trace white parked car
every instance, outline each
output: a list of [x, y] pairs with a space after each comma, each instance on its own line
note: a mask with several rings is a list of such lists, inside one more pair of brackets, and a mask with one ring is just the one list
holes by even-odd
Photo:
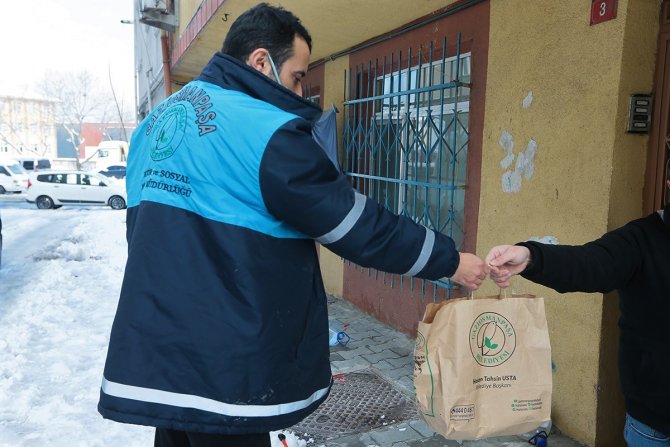
[[114, 182], [97, 173], [81, 171], [41, 171], [30, 175], [26, 200], [30, 203], [35, 203], [38, 209], [52, 209], [59, 208], [64, 205], [107, 205], [116, 210], [125, 209], [127, 200], [125, 185]]
[[0, 160], [0, 194], [9, 193], [18, 193], [26, 191], [28, 180], [28, 174], [16, 161], [6, 161]]

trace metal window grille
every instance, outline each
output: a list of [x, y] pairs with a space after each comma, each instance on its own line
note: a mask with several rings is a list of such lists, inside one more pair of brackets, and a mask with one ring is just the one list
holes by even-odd
[[320, 95], [308, 95], [310, 96], [305, 96], [305, 99], [314, 103], [317, 105], [320, 105], [321, 100], [320, 99]]
[[[414, 57], [411, 47], [404, 57], [401, 52], [367, 64], [353, 67], [345, 74], [344, 86], [343, 167], [345, 174], [350, 177], [354, 187], [395, 213], [407, 216], [417, 222], [451, 237], [460, 249], [463, 242], [463, 222], [469, 137], [469, 104], [471, 65], [471, 53], [461, 54], [460, 34], [455, 45], [455, 54], [447, 55], [447, 40], [443, 38], [441, 48], [434, 48], [432, 41], [427, 51], [422, 46]], [[437, 287], [446, 288], [448, 297], [454, 285], [446, 281], [434, 281], [433, 294], [435, 299]], [[425, 296], [426, 280], [421, 280], [422, 296]], [[409, 287], [415, 287], [413, 278]], [[405, 279], [401, 277], [401, 288]]]
[[309, 101], [314, 103], [319, 106], [321, 105], [321, 90], [320, 86], [313, 87], [312, 84], [308, 84], [303, 90], [302, 94], [303, 98]]

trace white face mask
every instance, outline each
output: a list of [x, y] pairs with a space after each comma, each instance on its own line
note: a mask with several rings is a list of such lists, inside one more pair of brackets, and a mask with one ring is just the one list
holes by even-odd
[[275, 64], [269, 52], [267, 54], [275, 80], [278, 84], [283, 86], [283, 85], [280, 78]]

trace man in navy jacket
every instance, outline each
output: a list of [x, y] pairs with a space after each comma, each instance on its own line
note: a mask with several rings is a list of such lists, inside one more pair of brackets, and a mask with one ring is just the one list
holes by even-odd
[[199, 77], [159, 105], [136, 129], [130, 145], [127, 182], [128, 196], [127, 224], [128, 258], [118, 307], [111, 334], [98, 408], [103, 417], [122, 422], [156, 426], [156, 446], [270, 446], [269, 432], [296, 424], [326, 399], [332, 383], [329, 358], [326, 298], [314, 241], [363, 266], [426, 279], [447, 278], [475, 290], [487, 275], [485, 263], [474, 255], [458, 252], [450, 238], [392, 213], [353, 189], [312, 138], [310, 129], [322, 110], [300, 96], [311, 49], [311, 37], [292, 13], [263, 3], [242, 14], [229, 30], [221, 52], [214, 55]]

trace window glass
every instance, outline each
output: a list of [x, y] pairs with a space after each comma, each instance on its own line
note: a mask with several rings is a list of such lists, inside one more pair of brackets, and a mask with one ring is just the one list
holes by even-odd
[[[471, 53], [460, 53], [460, 45], [451, 51], [444, 40], [441, 48], [430, 46], [430, 51], [421, 53], [399, 53], [400, 57], [379, 55], [374, 60], [352, 68], [345, 76], [345, 87], [347, 99], [344, 103], [343, 130], [343, 172], [350, 178], [352, 186], [393, 212], [408, 217], [416, 222], [453, 238], [458, 249], [466, 248], [465, 228], [467, 204], [480, 199], [468, 194], [468, 162], [470, 151], [470, 85], [473, 67]], [[452, 288], [451, 284], [436, 281], [437, 286]]]
[[9, 165], [8, 167], [11, 172], [15, 174], [25, 174], [26, 172], [20, 165], [16, 164], [11, 164], [13, 165]]
[[310, 96], [306, 96], [305, 98], [306, 100], [316, 104], [316, 105], [320, 105], [320, 95], [314, 95]]
[[37, 161], [37, 165], [38, 169], [49, 169], [51, 168], [51, 164], [49, 160], [47, 159], [41, 159]]
[[10, 175], [8, 171], [2, 166], [0, 166], [0, 174], [3, 174], [8, 176]]
[[89, 175], [81, 175], [81, 184], [84, 185], [95, 185], [100, 182], [95, 182], [95, 179]]
[[[470, 53], [459, 56], [447, 58], [407, 69], [377, 73], [374, 91], [367, 92], [370, 97], [365, 104], [359, 102], [347, 110], [351, 129], [345, 129], [345, 143], [348, 147], [347, 173], [352, 176], [356, 187], [395, 212], [409, 217], [421, 224], [451, 236], [459, 248], [463, 241], [463, 218], [465, 203], [467, 157], [469, 142], [469, 89], [453, 81], [469, 83], [471, 75]], [[359, 81], [368, 83], [363, 75]]]
[[65, 183], [68, 184], [74, 185], [78, 184], [77, 177], [79, 176], [76, 174], [66, 174], [65, 177]]

